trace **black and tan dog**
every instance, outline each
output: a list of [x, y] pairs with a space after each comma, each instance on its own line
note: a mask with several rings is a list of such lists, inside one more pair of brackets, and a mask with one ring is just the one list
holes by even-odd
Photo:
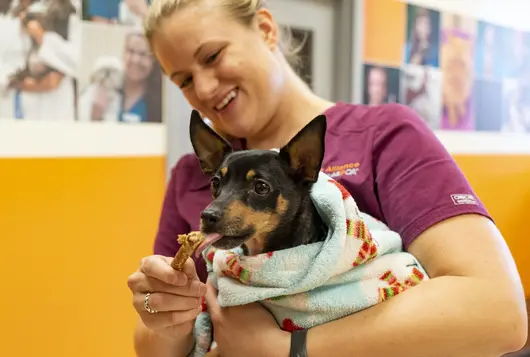
[[201, 213], [201, 231], [206, 234], [206, 239], [196, 251], [197, 256], [207, 247], [211, 245], [219, 249], [230, 249], [241, 246], [246, 255], [252, 255], [280, 250], [324, 240], [328, 229], [321, 219], [310, 197], [311, 186], [316, 182], [321, 168], [325, 146], [326, 118], [322, 115], [316, 117], [308, 124], [286, 145], [278, 151], [268, 150], [253, 150], [233, 151], [231, 145], [204, 122], [197, 111], [192, 111], [190, 125], [190, 138], [203, 172], [211, 177], [211, 187], [213, 202]]

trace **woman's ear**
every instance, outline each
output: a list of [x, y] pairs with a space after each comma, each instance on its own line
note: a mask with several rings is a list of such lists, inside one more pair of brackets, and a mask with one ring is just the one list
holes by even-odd
[[267, 45], [272, 52], [278, 48], [279, 36], [278, 26], [274, 20], [272, 13], [266, 8], [262, 8], [257, 11], [256, 16], [256, 24], [263, 40]]

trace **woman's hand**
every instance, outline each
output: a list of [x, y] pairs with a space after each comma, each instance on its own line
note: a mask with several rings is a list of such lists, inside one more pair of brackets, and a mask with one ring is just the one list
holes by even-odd
[[213, 323], [214, 339], [217, 343], [218, 355], [225, 357], [246, 357], [250, 356], [257, 357], [287, 357], [289, 354], [290, 342], [290, 333], [281, 330], [272, 315], [262, 306], [258, 303], [254, 303], [242, 306], [221, 308], [217, 299], [217, 290], [209, 281], [207, 284], [207, 292], [205, 296], [206, 304]]
[[103, 121], [110, 104], [110, 97], [108, 91], [102, 86], [96, 86], [96, 87], [92, 104], [91, 119], [93, 121]]
[[44, 33], [45, 32], [42, 26], [39, 22], [35, 20], [32, 20], [27, 23], [26, 28], [28, 33], [33, 39], [36, 43], [40, 45], [43, 41]]
[[[164, 336], [175, 339], [181, 339], [192, 334], [195, 319], [201, 310], [201, 297], [206, 293], [206, 287], [198, 278], [193, 260], [189, 258], [185, 264], [183, 272], [179, 272], [171, 267], [172, 258], [154, 255], [142, 259], [139, 269], [128, 278], [128, 285], [133, 294], [133, 305], [145, 325], [158, 334]], [[151, 313], [147, 311], [144, 304], [147, 293], [151, 293], [148, 301], [150, 308], [159, 312]]]

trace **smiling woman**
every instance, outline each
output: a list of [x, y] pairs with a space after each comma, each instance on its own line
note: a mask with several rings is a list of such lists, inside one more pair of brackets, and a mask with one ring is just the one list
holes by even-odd
[[[400, 236], [404, 249], [419, 259], [431, 279], [376, 306], [298, 333], [279, 328], [272, 316], [258, 303], [221, 309], [212, 285], [206, 284], [205, 263], [203, 259], [188, 259], [181, 274], [168, 265], [179, 246], [174, 236], [199, 229], [200, 214], [212, 199], [208, 177], [201, 172], [200, 161], [193, 155], [183, 156], [172, 170], [152, 255], [145, 257], [128, 281], [139, 320], [135, 338], [137, 355], [150, 357], [186, 356], [194, 346], [193, 323], [202, 309], [200, 298], [204, 296], [213, 324], [218, 351], [225, 356], [288, 356], [290, 347], [301, 354], [305, 351], [312, 357], [327, 356], [332, 347], [336, 357], [358, 355], [383, 356], [496, 356], [521, 348], [526, 337], [527, 326], [523, 289], [511, 254], [487, 210], [447, 151], [421, 118], [410, 108], [395, 104], [369, 106], [330, 102], [318, 96], [298, 77], [286, 58], [278, 25], [262, 0], [205, 0], [199, 1], [155, 0], [145, 18], [146, 33], [153, 52], [164, 71], [181, 90], [190, 105], [214, 123], [215, 130], [228, 136], [235, 149], [271, 149], [285, 146], [315, 117], [324, 113], [327, 124], [323, 167], [343, 167], [357, 162], [355, 174], [337, 176], [336, 180], [356, 199], [360, 210], [383, 222]], [[160, 313], [152, 314], [145, 308], [146, 304]], [[501, 303], [502, 309], [491, 309]]]
[[[255, 12], [262, 8], [264, 2], [256, 0], [234, 1], [221, 2], [221, 11], [213, 7], [201, 6], [186, 0], [154, 2], [145, 20], [146, 34], [165, 74], [179, 87], [190, 104], [213, 122], [215, 128], [232, 137], [252, 139], [255, 134], [263, 129], [264, 118], [271, 116], [274, 105], [265, 110], [260, 101], [268, 102], [277, 102], [279, 93], [285, 82], [290, 82], [295, 79], [296, 86], [305, 86], [304, 82], [297, 77], [293, 69], [298, 63], [298, 52], [300, 48], [288, 31], [283, 30], [276, 25], [269, 12], [262, 13], [268, 19], [258, 25], [255, 21]], [[177, 8], [192, 16], [185, 16], [183, 21], [168, 21], [169, 17]], [[208, 22], [213, 19], [224, 22], [221, 27], [211, 27]], [[230, 14], [239, 21], [227, 21], [227, 14]], [[254, 99], [249, 93], [259, 94], [260, 102]], [[178, 56], [184, 52], [193, 54], [189, 57]], [[259, 31], [252, 31], [254, 26], [259, 26]], [[279, 67], [289, 69], [286, 71], [278, 71]], [[219, 81], [223, 81], [222, 86], [218, 89]], [[270, 76], [271, 72], [279, 72], [274, 76]], [[262, 46], [263, 41], [267, 42], [267, 47]], [[252, 82], [246, 78], [253, 78]]]
[[[83, 25], [86, 29], [83, 33], [83, 55], [81, 59], [81, 73], [79, 82], [78, 115], [80, 121], [98, 121], [131, 123], [162, 122], [162, 77], [160, 69], [150, 50], [148, 42], [140, 29], [129, 27], [114, 26], [106, 24], [88, 22]], [[102, 48], [100, 38], [105, 38], [109, 45]]]

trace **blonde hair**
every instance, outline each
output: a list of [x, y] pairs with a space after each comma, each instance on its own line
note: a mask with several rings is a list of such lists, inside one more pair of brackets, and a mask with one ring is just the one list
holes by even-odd
[[[163, 20], [171, 16], [178, 10], [186, 6], [197, 4], [197, 0], [153, 0], [150, 5], [144, 20], [144, 33], [150, 44], [153, 37]], [[258, 10], [266, 7], [266, 0], [216, 0], [231, 16], [244, 25], [251, 26]], [[279, 27], [280, 36], [279, 45], [281, 51], [290, 65], [294, 68], [300, 67], [300, 59], [298, 54], [305, 44], [306, 37], [299, 43], [295, 43], [292, 33], [288, 27]]]

